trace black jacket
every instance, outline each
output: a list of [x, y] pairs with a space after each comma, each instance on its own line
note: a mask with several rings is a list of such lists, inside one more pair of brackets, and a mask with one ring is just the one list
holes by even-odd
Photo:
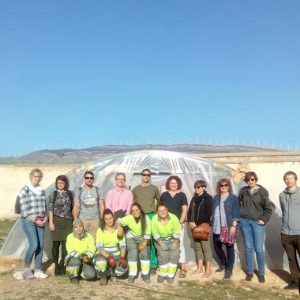
[[188, 222], [195, 222], [196, 225], [199, 225], [203, 223], [209, 223], [211, 218], [213, 206], [212, 196], [205, 192], [200, 196], [194, 196], [191, 201], [189, 207], [187, 217]]

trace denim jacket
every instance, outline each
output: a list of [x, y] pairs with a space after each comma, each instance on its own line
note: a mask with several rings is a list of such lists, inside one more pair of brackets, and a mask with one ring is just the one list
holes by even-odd
[[[231, 225], [234, 220], [239, 221], [240, 215], [240, 206], [239, 201], [237, 196], [231, 193], [230, 193], [227, 198], [224, 202], [224, 206], [226, 218], [227, 227], [230, 228]], [[214, 222], [215, 210], [220, 208], [220, 195], [216, 195], [213, 199], [213, 206], [212, 221], [212, 225]]]

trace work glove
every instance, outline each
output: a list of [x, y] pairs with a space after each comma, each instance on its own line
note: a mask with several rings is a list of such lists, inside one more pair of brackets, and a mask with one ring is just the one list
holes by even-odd
[[109, 264], [111, 268], [112, 266], [112, 268], [116, 266], [116, 263], [114, 259], [110, 256], [109, 257], [108, 255], [107, 260]]
[[125, 257], [120, 257], [119, 262], [120, 265], [124, 268], [128, 267], [127, 266], [127, 263], [125, 259], [123, 258]]

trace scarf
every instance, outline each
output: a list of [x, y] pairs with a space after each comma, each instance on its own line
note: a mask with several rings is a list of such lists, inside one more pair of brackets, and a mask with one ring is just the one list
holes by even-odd
[[43, 188], [39, 185], [35, 187], [30, 183], [32, 182], [28, 182], [27, 185], [27, 186], [32, 192], [38, 196], [42, 194], [43, 192]]

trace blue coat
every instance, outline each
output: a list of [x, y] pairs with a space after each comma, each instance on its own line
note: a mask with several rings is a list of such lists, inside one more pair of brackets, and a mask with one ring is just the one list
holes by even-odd
[[[237, 196], [231, 193], [230, 193], [224, 203], [224, 208], [225, 210], [227, 227], [230, 228], [233, 220], [237, 220], [238, 221], [240, 217], [240, 206], [239, 201]], [[214, 222], [215, 210], [220, 208], [220, 195], [216, 195], [213, 199], [213, 204], [212, 221], [212, 225]]]

